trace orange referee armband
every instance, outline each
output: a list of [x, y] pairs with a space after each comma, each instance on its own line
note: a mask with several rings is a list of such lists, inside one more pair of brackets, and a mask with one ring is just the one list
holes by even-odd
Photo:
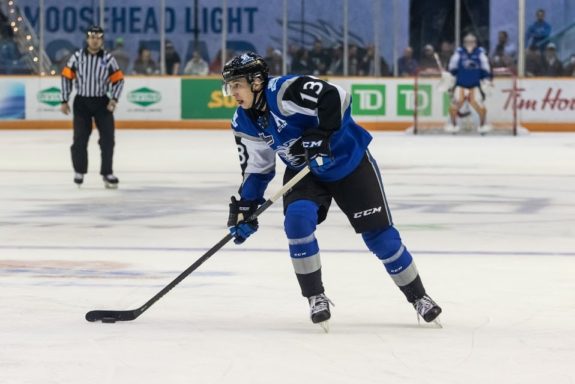
[[71, 68], [66, 66], [66, 67], [63, 68], [61, 75], [66, 78], [72, 80], [75, 78], [75, 73]]
[[116, 83], [117, 82], [124, 79], [124, 75], [122, 71], [120, 70], [118, 70], [110, 75], [109, 78], [112, 83]]

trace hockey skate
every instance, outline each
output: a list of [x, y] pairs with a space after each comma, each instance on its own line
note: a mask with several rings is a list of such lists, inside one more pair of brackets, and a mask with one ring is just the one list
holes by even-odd
[[455, 134], [459, 132], [460, 131], [460, 127], [458, 125], [454, 125], [450, 123], [451, 124], [447, 124], [444, 126], [444, 130], [446, 133], [450, 133]]
[[83, 183], [84, 179], [84, 175], [80, 173], [75, 173], [74, 178], [74, 182], [79, 188]]
[[424, 296], [414, 302], [413, 305], [417, 313], [418, 321], [419, 322], [421, 316], [427, 323], [433, 322], [442, 328], [440, 321], [439, 323], [438, 316], [441, 314], [442, 310], [428, 295], [424, 295]]
[[119, 179], [115, 176], [112, 174], [108, 174], [110, 175], [104, 175], [103, 178], [104, 183], [106, 188], [109, 189], [117, 189], [118, 187]]
[[308, 299], [310, 307], [310, 318], [314, 324], [319, 324], [323, 329], [326, 333], [329, 332], [329, 325], [328, 321], [331, 317], [330, 308], [330, 302], [333, 306], [333, 302], [322, 293], [322, 294], [317, 295], [309, 297]]
[[483, 124], [477, 128], [477, 132], [481, 135], [484, 135], [489, 132], [492, 131], [492, 126], [488, 124]]

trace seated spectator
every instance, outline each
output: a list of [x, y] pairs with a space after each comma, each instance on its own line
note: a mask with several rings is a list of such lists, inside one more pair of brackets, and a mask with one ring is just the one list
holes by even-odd
[[546, 47], [544, 56], [542, 64], [542, 76], [549, 76], [554, 77], [559, 76], [563, 76], [563, 66], [557, 55], [556, 51], [556, 47], [554, 43], [549, 43]]
[[384, 58], [380, 56], [379, 71], [380, 72], [376, 73], [375, 62], [374, 58], [375, 54], [375, 46], [372, 44], [367, 47], [365, 54], [361, 56], [359, 67], [358, 76], [389, 76], [390, 74], [389, 66], [388, 65]]
[[209, 68], [208, 64], [201, 56], [200, 52], [196, 50], [193, 54], [192, 58], [187, 62], [183, 71], [183, 75], [207, 75], [209, 72]]
[[312, 75], [312, 69], [309, 64], [308, 55], [308, 51], [304, 48], [300, 48], [296, 53], [295, 57], [291, 64], [292, 72], [303, 75]]
[[292, 73], [291, 66], [291, 64], [296, 56], [298, 51], [299, 51], [299, 46], [295, 44], [290, 44], [288, 45], [287, 56], [287, 73]]
[[441, 65], [444, 70], [447, 70], [449, 63], [449, 61], [452, 56], [454, 52], [454, 44], [447, 41], [443, 41], [440, 47], [440, 51], [438, 55], [440, 60]]
[[440, 72], [438, 65], [434, 56], [435, 52], [433, 47], [431, 44], [427, 44], [424, 48], [422, 57], [419, 63], [419, 72], [424, 75], [434, 75]]
[[308, 55], [309, 65], [313, 71], [312, 73], [316, 76], [325, 75], [329, 66], [331, 60], [327, 51], [323, 47], [321, 40], [315, 40], [313, 48]]
[[330, 65], [327, 71], [327, 75], [338, 76], [343, 75], [343, 46], [339, 45], [334, 49]]
[[167, 75], [178, 75], [179, 73], [181, 61], [180, 57], [171, 41], [167, 40], [165, 44], [165, 69]]
[[282, 75], [282, 65], [283, 63], [281, 51], [277, 50], [272, 47], [268, 47], [266, 51], [266, 56], [264, 59], [268, 65], [269, 69], [269, 75], [275, 76]]
[[135, 60], [132, 72], [136, 75], [155, 75], [160, 73], [158, 66], [152, 58], [151, 55], [151, 51], [144, 47], [139, 48], [139, 54], [137, 59]]
[[526, 51], [525, 60], [525, 74], [527, 77], [540, 76], [542, 72], [542, 58], [541, 54], [539, 50], [536, 46], [532, 44]]
[[398, 69], [398, 76], [403, 77], [410, 76], [414, 76], [416, 73], [418, 65], [417, 61], [413, 57], [413, 49], [410, 47], [406, 47], [403, 56], [399, 58], [397, 63]]
[[360, 68], [359, 69], [360, 63], [360, 59], [362, 55], [360, 54], [358, 46], [354, 44], [350, 44], [348, 47], [348, 76], [358, 76]]
[[571, 55], [568, 64], [565, 66], [564, 71], [564, 76], [573, 77], [575, 77], [575, 53]]
[[508, 35], [506, 31], [500, 31], [498, 34], [498, 42], [491, 56], [491, 63], [494, 68], [509, 68], [513, 66], [516, 53], [515, 45], [509, 42]]
[[[222, 54], [221, 48], [214, 57], [212, 61], [209, 65], [209, 73], [212, 74], [216, 74], [221, 75], [222, 67], [223, 67], [221, 62], [222, 56], [221, 58]], [[227, 50], [226, 51], [226, 59], [228, 60], [235, 56], [235, 52], [229, 49]]]
[[539, 9], [536, 13], [536, 20], [528, 29], [526, 33], [526, 42], [527, 46], [535, 45], [537, 47], [543, 52], [543, 51], [546, 46], [545, 42], [551, 34], [551, 26], [545, 20], [545, 12], [543, 9]]
[[128, 52], [124, 48], [124, 40], [122, 37], [118, 37], [115, 41], [114, 49], [110, 53], [116, 60], [120, 69], [125, 73], [128, 73], [128, 69], [130, 62], [130, 58]]

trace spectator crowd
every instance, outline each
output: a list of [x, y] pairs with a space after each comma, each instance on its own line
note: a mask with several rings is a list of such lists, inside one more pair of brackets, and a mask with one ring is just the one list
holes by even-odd
[[[380, 55], [377, 59], [374, 45], [361, 46], [352, 43], [348, 47], [348, 76], [392, 76], [396, 72], [399, 77], [413, 76], [417, 73], [434, 75], [440, 71], [435, 55], [437, 55], [442, 69], [446, 69], [450, 58], [456, 47], [452, 42], [442, 41], [437, 48], [427, 42], [418, 54], [409, 46], [404, 48], [401, 56], [396, 63], [397, 71]], [[526, 35], [525, 75], [529, 77], [534, 76], [548, 76], [553, 77], [564, 76], [575, 77], [575, 50], [567, 60], [560, 60], [560, 56], [567, 57], [566, 52], [560, 55], [556, 44], [551, 41], [551, 25], [545, 21], [545, 10], [539, 9], [536, 13], [536, 20], [528, 27]], [[310, 49], [293, 44], [288, 46], [286, 72], [319, 76], [342, 76], [344, 72], [344, 52], [343, 45], [327, 46], [320, 40], [316, 40]], [[164, 70], [166, 75], [195, 75], [220, 74], [222, 66], [221, 59], [221, 51], [217, 52], [210, 61], [206, 53], [195, 49], [188, 61], [183, 62], [173, 43], [166, 39]], [[124, 73], [135, 75], [159, 75], [161, 71], [158, 51], [144, 45], [139, 48], [137, 56], [133, 60], [125, 49], [123, 38], [119, 37], [113, 42], [112, 53]], [[17, 73], [32, 73], [16, 43], [7, 18], [0, 12], [0, 73], [10, 74]], [[507, 31], [498, 31], [497, 40], [492, 50], [488, 54], [492, 68], [506, 68], [516, 72], [517, 66], [517, 47], [510, 39]], [[269, 46], [264, 55], [270, 67], [270, 75], [279, 75], [283, 73], [283, 56], [281, 50]], [[57, 74], [72, 52], [66, 51], [63, 56], [53, 64]], [[228, 51], [225, 56], [232, 57], [236, 52]]]

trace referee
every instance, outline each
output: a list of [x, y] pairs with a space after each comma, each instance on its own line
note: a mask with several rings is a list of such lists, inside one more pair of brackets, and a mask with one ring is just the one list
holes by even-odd
[[111, 54], [103, 49], [103, 42], [104, 30], [98, 26], [91, 26], [87, 31], [87, 47], [74, 53], [70, 58], [62, 71], [61, 112], [66, 115], [70, 114], [69, 98], [74, 83], [78, 94], [74, 97], [73, 108], [73, 143], [71, 147], [72, 162], [75, 173], [74, 182], [80, 187], [88, 168], [88, 143], [92, 130], [93, 119], [100, 135], [101, 163], [100, 174], [102, 175], [106, 188], [118, 188], [119, 179], [113, 174], [113, 155], [115, 140], [114, 112], [124, 84], [124, 76], [115, 59]]

